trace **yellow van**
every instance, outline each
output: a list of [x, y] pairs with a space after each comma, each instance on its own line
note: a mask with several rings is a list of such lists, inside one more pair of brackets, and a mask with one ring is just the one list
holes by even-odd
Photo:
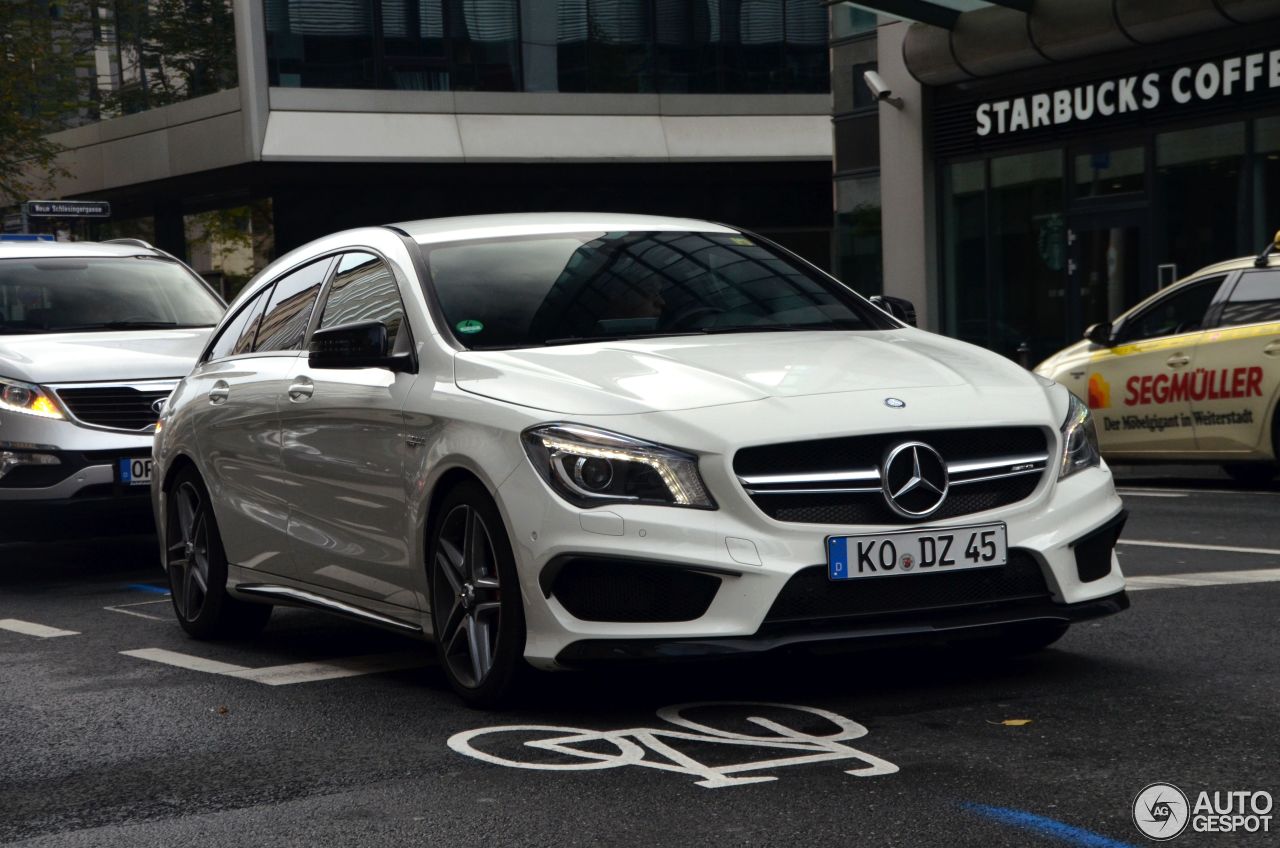
[[1160, 291], [1112, 321], [1088, 327], [1082, 340], [1037, 365], [1036, 373], [1059, 381], [1088, 402], [1095, 418], [1101, 450], [1107, 459], [1118, 461], [1199, 461], [1219, 463], [1237, 480], [1254, 483], [1272, 480], [1280, 469], [1277, 461], [1280, 432], [1277, 397], [1280, 392], [1280, 237], [1258, 257], [1246, 257], [1206, 267]]

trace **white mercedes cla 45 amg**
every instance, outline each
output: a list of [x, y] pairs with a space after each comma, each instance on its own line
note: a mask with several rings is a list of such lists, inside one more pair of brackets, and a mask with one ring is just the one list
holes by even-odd
[[1113, 550], [1125, 517], [1085, 406], [1063, 388], [984, 350], [912, 328], [766, 239], [727, 226], [691, 220], [604, 214], [544, 214], [445, 219], [347, 231], [315, 241], [279, 259], [247, 286], [166, 408], [155, 442], [153, 496], [177, 619], [195, 637], [208, 638], [261, 628], [275, 603], [318, 608], [433, 641], [446, 678], [468, 702], [491, 705], [507, 694], [525, 664], [547, 669], [616, 661], [682, 659], [897, 638], [974, 639], [1012, 649], [1038, 649], [1062, 635], [1070, 622], [1121, 611], [1128, 604]]

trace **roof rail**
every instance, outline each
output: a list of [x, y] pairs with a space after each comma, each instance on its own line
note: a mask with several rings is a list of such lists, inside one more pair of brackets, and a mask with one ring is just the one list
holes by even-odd
[[154, 246], [144, 240], [136, 238], [116, 238], [104, 240], [102, 243], [107, 244], [117, 244], [144, 248], [153, 250], [157, 249]]

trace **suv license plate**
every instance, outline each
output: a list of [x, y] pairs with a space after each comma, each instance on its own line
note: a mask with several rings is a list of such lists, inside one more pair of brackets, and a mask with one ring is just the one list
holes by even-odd
[[119, 480], [122, 486], [141, 486], [150, 484], [152, 476], [153, 459], [149, 458], [122, 458], [118, 460]]
[[925, 531], [901, 531], [877, 535], [833, 536], [827, 538], [828, 576], [832, 581], [884, 576], [933, 573], [1004, 565], [1007, 561], [1007, 532], [1003, 523]]

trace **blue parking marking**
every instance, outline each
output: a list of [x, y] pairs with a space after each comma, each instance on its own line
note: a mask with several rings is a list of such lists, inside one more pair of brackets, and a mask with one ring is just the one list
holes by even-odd
[[135, 584], [129, 584], [126, 588], [131, 590], [166, 595], [170, 594], [169, 588], [150, 584], [137, 583]]
[[967, 810], [1001, 823], [1021, 828], [1076, 845], [1092, 848], [1137, 848], [1134, 845], [1116, 840], [1094, 832], [1066, 824], [1053, 819], [1014, 809], [964, 802], [961, 806]]

